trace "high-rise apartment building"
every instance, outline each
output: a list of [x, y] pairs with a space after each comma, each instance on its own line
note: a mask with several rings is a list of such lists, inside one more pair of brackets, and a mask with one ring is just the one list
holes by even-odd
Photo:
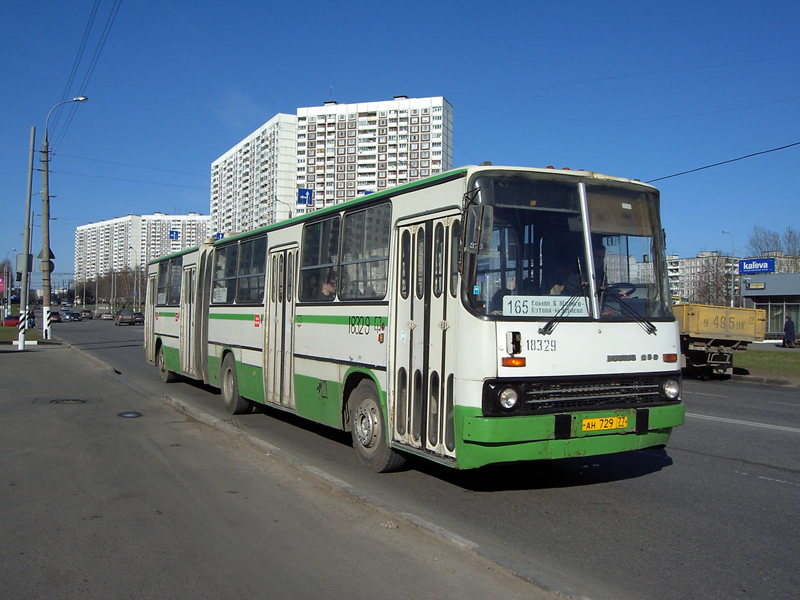
[[295, 205], [297, 197], [295, 181], [296, 157], [296, 115], [278, 114], [211, 164], [211, 191], [210, 212], [214, 233], [247, 231], [288, 217]]
[[331, 101], [315, 107], [298, 108], [296, 115], [279, 114], [215, 161], [211, 168], [211, 201], [210, 210], [213, 230], [218, 233], [247, 231], [283, 219], [452, 169], [453, 108], [444, 97], [411, 98], [399, 96], [387, 101], [341, 104]]
[[81, 226], [76, 229], [75, 240], [75, 281], [84, 283], [110, 273], [144, 268], [150, 260], [197, 245], [210, 235], [210, 216], [193, 213], [186, 215], [170, 215], [157, 213], [150, 215], [131, 215]]
[[440, 173], [452, 168], [453, 115], [452, 106], [442, 97], [412, 98], [397, 96], [393, 100], [350, 104], [327, 102], [322, 106], [297, 109], [297, 188], [312, 190], [315, 209]]

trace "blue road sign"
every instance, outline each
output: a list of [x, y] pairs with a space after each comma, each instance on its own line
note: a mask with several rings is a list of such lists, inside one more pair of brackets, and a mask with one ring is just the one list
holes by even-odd
[[311, 189], [300, 188], [298, 191], [298, 204], [310, 206], [313, 206], [313, 190]]
[[179, 238], [179, 231], [177, 230], [170, 230], [169, 233], [169, 239], [172, 240], [178, 240]]

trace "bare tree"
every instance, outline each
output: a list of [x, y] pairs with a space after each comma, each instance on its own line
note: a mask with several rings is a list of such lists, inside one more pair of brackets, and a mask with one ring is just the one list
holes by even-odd
[[789, 226], [787, 226], [782, 235], [783, 247], [785, 254], [793, 259], [793, 272], [800, 272], [800, 232]]
[[781, 238], [778, 233], [760, 226], [754, 226], [753, 230], [748, 239], [747, 250], [751, 256], [764, 256], [766, 252], [778, 251], [782, 249]]
[[703, 265], [695, 275], [691, 301], [699, 303], [720, 306], [726, 306], [730, 304], [731, 294], [730, 257], [724, 256], [716, 256], [705, 261]]

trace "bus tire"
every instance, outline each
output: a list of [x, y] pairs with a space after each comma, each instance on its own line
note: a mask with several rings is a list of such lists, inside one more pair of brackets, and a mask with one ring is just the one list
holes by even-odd
[[236, 371], [235, 359], [230, 352], [224, 358], [220, 375], [221, 387], [221, 394], [224, 405], [228, 413], [234, 415], [242, 414], [250, 412], [250, 404], [246, 399], [239, 395], [238, 382]]
[[385, 423], [380, 406], [380, 401], [377, 388], [371, 380], [363, 380], [351, 394], [348, 404], [350, 414], [353, 445], [360, 460], [377, 472], [389, 472], [398, 470], [405, 464], [405, 458], [389, 446], [385, 434]]
[[177, 377], [174, 372], [167, 370], [163, 352], [163, 347], [160, 345], [157, 351], [156, 362], [160, 378], [163, 383], [171, 383], [176, 381]]

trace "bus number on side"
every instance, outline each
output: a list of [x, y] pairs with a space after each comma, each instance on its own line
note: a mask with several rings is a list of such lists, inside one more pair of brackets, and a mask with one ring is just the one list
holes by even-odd
[[368, 335], [372, 332], [378, 332], [383, 329], [381, 317], [359, 316], [348, 316], [348, 330], [351, 335]]

